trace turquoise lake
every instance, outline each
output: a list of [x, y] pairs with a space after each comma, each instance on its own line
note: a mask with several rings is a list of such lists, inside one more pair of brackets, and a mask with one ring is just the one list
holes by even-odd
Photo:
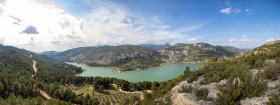
[[191, 70], [195, 70], [198, 66], [201, 66], [205, 64], [203, 63], [185, 63], [178, 62], [174, 63], [166, 63], [159, 67], [155, 68], [128, 72], [116, 73], [118, 71], [114, 68], [95, 67], [92, 67], [81, 64], [73, 63], [68, 63], [71, 64], [86, 70], [86, 71], [78, 75], [81, 76], [91, 76], [96, 77], [94, 76], [107, 77], [114, 77], [119, 79], [123, 79], [128, 81], [131, 82], [152, 81], [150, 82], [157, 81], [166, 81], [175, 78], [184, 73], [185, 67], [189, 66]]

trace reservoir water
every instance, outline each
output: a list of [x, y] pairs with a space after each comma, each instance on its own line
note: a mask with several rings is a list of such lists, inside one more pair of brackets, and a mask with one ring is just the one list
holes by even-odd
[[189, 66], [190, 68], [190, 70], [194, 70], [199, 66], [201, 66], [205, 64], [203, 63], [185, 63], [178, 62], [174, 63], [166, 63], [159, 67], [155, 68], [142, 70], [134, 71], [127, 72], [117, 73], [117, 70], [114, 68], [95, 67], [92, 67], [81, 64], [73, 63], [68, 63], [71, 64], [86, 70], [86, 71], [78, 75], [81, 76], [91, 76], [96, 77], [94, 76], [107, 77], [114, 77], [119, 79], [123, 79], [128, 81], [131, 82], [152, 81], [150, 82], [157, 81], [166, 81], [175, 78], [184, 73], [185, 67]]

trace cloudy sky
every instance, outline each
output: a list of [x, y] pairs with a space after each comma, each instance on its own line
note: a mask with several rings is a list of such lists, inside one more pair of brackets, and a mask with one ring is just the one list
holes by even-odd
[[4, 45], [10, 45], [36, 52], [48, 51], [52, 50], [59, 51], [63, 51], [72, 48], [87, 46], [104, 45], [139, 44], [192, 43], [203, 42], [215, 45], [220, 45], [233, 46], [241, 48], [252, 48], [257, 47], [268, 41], [280, 40], [280, 0], [186, 0], [103, 0], [0, 0], [0, 43]]

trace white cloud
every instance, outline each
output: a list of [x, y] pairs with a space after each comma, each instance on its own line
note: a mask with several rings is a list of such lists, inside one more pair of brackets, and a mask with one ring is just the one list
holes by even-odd
[[198, 24], [196, 25], [190, 26], [186, 26], [181, 28], [176, 31], [177, 32], [181, 33], [182, 32], [186, 32], [195, 30], [200, 28], [204, 26], [204, 24]]
[[[154, 43], [158, 44], [169, 43], [175, 43], [179, 40], [195, 41], [197, 39], [181, 33], [184, 32], [194, 30], [203, 26], [203, 24], [182, 28], [181, 31], [172, 31], [168, 30], [170, 26], [163, 23], [159, 17], [155, 16], [147, 16], [127, 10], [117, 5], [107, 4], [94, 9], [88, 14], [84, 16], [79, 16], [79, 18], [71, 15], [59, 8], [53, 3], [46, 0], [7, 0], [0, 3], [0, 43], [6, 45], [10, 45], [38, 52], [50, 50], [62, 51], [71, 48], [86, 46], [90, 46], [107, 44], [111, 45], [128, 44]], [[22, 32], [29, 26], [33, 26], [32, 34], [27, 34]]]
[[231, 13], [231, 7], [229, 7], [227, 8], [222, 9], [221, 8], [220, 13], [229, 14]]
[[272, 38], [268, 38], [270, 39], [265, 40], [265, 42], [275, 41], [277, 39]]
[[189, 42], [197, 41], [197, 39], [195, 38], [191, 38], [186, 40]]
[[243, 34], [239, 40], [239, 41], [244, 42], [255, 42], [257, 40], [253, 39], [247, 38], [248, 35], [247, 34]]
[[245, 12], [250, 12], [250, 9], [246, 9]]
[[230, 0], [226, 0], [225, 4], [227, 5], [231, 5], [231, 4]]
[[236, 9], [234, 12], [237, 14], [241, 12], [243, 10], [239, 9]]
[[228, 41], [231, 43], [233, 43], [235, 40], [235, 38], [233, 38]]
[[222, 9], [221, 8], [220, 13], [229, 14], [233, 13], [238, 14], [241, 12], [242, 12], [242, 10], [238, 8], [237, 9], [230, 7], [226, 8]]
[[[68, 46], [72, 46], [73, 39], [68, 41], [69, 37], [73, 37], [81, 34], [82, 30], [80, 28], [80, 22], [83, 21], [72, 16], [68, 14], [54, 5], [50, 3], [46, 2], [42, 0], [37, 1], [29, 0], [8, 0], [0, 4], [0, 7], [3, 12], [0, 18], [0, 33], [0, 38], [4, 39], [1, 43], [18, 47], [25, 48], [29, 50], [36, 51], [41, 51], [50, 49], [55, 50], [65, 49], [63, 46], [68, 43]], [[52, 42], [55, 41], [60, 41], [62, 45], [53, 45]], [[41, 47], [43, 46], [49, 46], [47, 47]]]
[[253, 48], [257, 46], [260, 46], [260, 42], [263, 40], [248, 37], [248, 36], [247, 34], [243, 34], [242, 36], [229, 39], [228, 42], [226, 42], [222, 41], [222, 42], [227, 43], [231, 46], [235, 46], [241, 48]]

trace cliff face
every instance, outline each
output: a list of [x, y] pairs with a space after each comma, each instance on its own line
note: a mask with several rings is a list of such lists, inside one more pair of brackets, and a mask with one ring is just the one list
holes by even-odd
[[117, 67], [121, 70], [128, 70], [145, 69], [151, 67], [159, 66], [163, 62], [160, 55], [157, 51], [147, 48], [136, 46], [128, 45], [125, 45], [121, 46], [105, 46], [96, 48], [92, 47], [87, 47], [72, 49], [58, 54], [54, 56], [54, 58], [66, 61], [81, 63], [87, 64], [91, 66], [108, 66]]
[[162, 55], [167, 57], [169, 62], [183, 61], [184, 62], [196, 62], [203, 61], [201, 62], [207, 61], [207, 59], [214, 57], [221, 57], [223, 56], [230, 57], [235, 55], [235, 53], [231, 52], [225, 48], [221, 46], [213, 46], [209, 44], [205, 43], [188, 44], [184, 44], [180, 43], [179, 44], [175, 44], [175, 45], [159, 51]]

